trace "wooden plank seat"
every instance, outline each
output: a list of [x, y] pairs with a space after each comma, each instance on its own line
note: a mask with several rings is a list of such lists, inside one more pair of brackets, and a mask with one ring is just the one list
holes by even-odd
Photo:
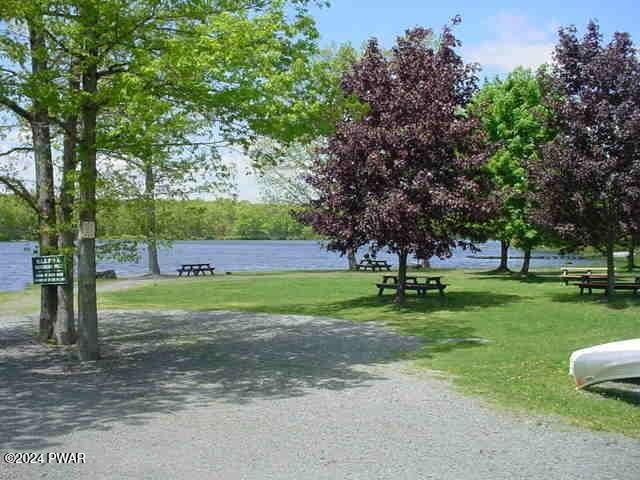
[[378, 266], [374, 264], [364, 263], [360, 263], [356, 265], [356, 270], [370, 270], [374, 271], [374, 272], [378, 270]]
[[[405, 283], [405, 291], [411, 290], [416, 291], [418, 295], [425, 296], [428, 290], [439, 290], [440, 295], [444, 295], [444, 291], [448, 285], [444, 284], [436, 285]], [[392, 284], [378, 283], [377, 286], [379, 290], [378, 294], [380, 297], [383, 293], [384, 289], [390, 289], [397, 290], [397, 284]]]
[[[608, 284], [599, 280], [594, 282], [591, 278], [585, 276], [581, 281], [575, 284], [580, 290], [580, 294], [583, 295], [585, 290], [587, 290], [589, 294], [593, 294], [593, 290], [603, 290], [606, 295], [607, 292]], [[629, 282], [616, 283], [614, 289], [624, 291], [632, 291], [634, 295], [637, 295], [640, 290], [640, 277], [636, 277], [633, 283]]]
[[377, 271], [381, 271], [385, 269], [390, 272], [392, 266], [384, 260], [379, 260], [365, 259], [356, 265], [356, 270], [372, 270], [373, 272]]
[[[441, 276], [406, 276], [406, 281], [404, 285], [405, 291], [415, 291], [419, 295], [426, 296], [427, 291], [432, 290], [437, 290], [442, 297], [448, 285], [441, 283]], [[382, 283], [377, 283], [378, 295], [381, 296], [385, 289], [390, 289], [397, 290], [398, 282], [398, 275], [383, 275], [383, 279]]]
[[565, 285], [568, 285], [570, 280], [582, 280], [586, 276], [593, 279], [607, 279], [607, 267], [562, 267], [560, 276]]
[[201, 273], [203, 276], [208, 272], [213, 276], [215, 275], [214, 271], [216, 267], [212, 267], [209, 263], [201, 263], [197, 264], [182, 264], [180, 268], [177, 271], [180, 278], [184, 273], [186, 277], [187, 276], [199, 276]]

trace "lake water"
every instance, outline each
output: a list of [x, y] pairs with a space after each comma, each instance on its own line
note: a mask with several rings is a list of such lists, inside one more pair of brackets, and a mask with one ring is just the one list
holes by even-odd
[[[318, 241], [177, 241], [169, 248], [161, 249], [159, 254], [160, 264], [163, 273], [175, 274], [181, 263], [210, 263], [216, 267], [216, 272], [295, 270], [346, 269], [347, 260], [336, 253], [326, 251]], [[19, 290], [31, 283], [31, 257], [36, 246], [35, 242], [0, 242], [0, 291]], [[442, 268], [487, 269], [494, 268], [498, 262], [494, 259], [468, 258], [472, 254], [468, 251], [456, 250], [452, 258], [446, 260], [432, 259], [432, 266]], [[147, 272], [146, 253], [142, 252], [140, 263], [118, 263], [111, 261], [98, 261], [98, 270], [114, 269], [119, 276], [130, 276], [141, 275]], [[578, 264], [585, 262], [572, 256], [564, 257], [542, 252], [534, 252], [534, 257], [543, 255], [544, 259], [532, 259], [532, 268], [549, 267], [558, 267], [568, 261]], [[481, 256], [499, 256], [499, 242], [489, 242], [481, 245]], [[377, 259], [385, 259], [397, 266], [397, 258], [384, 252], [379, 252]], [[512, 258], [509, 265], [516, 270], [520, 267], [521, 260]], [[513, 256], [518, 256], [522, 253], [513, 248], [509, 253]], [[366, 253], [364, 248], [359, 255]]]

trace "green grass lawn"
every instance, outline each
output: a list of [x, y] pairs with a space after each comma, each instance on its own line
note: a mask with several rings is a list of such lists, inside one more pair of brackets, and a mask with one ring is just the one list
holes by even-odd
[[[160, 281], [137, 289], [106, 293], [101, 298], [102, 308], [221, 310], [231, 310], [328, 316], [356, 321], [383, 321], [403, 334], [416, 335], [427, 340], [426, 346], [417, 356], [417, 365], [447, 372], [462, 389], [508, 407], [536, 413], [558, 414], [570, 422], [594, 429], [620, 432], [640, 438], [640, 398], [635, 394], [596, 388], [590, 392], [577, 392], [568, 373], [568, 357], [573, 350], [590, 345], [640, 336], [640, 299], [622, 292], [612, 304], [604, 303], [602, 294], [580, 297], [576, 287], [561, 285], [556, 273], [539, 273], [524, 281], [514, 276], [468, 271], [443, 270], [444, 281], [450, 285], [444, 298], [439, 298], [433, 291], [424, 299], [411, 294], [405, 306], [393, 305], [391, 293], [379, 298], [374, 285], [380, 274], [343, 272], [283, 273]], [[487, 339], [483, 343], [472, 339]]]
[[29, 288], [14, 292], [0, 292], [0, 315], [25, 314], [34, 312], [39, 306], [39, 299], [38, 295], [39, 291], [39, 287], [30, 286]]

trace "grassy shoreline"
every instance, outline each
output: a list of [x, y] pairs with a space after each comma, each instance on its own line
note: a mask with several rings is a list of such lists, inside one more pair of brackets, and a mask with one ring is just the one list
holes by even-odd
[[[381, 321], [402, 334], [418, 336], [426, 342], [424, 348], [415, 356], [416, 366], [446, 372], [459, 388], [507, 408], [538, 414], [558, 415], [571, 423], [597, 430], [617, 432], [640, 438], [640, 393], [598, 387], [589, 392], [576, 392], [568, 372], [568, 357], [573, 350], [595, 344], [640, 336], [640, 298], [622, 292], [613, 303], [604, 302], [601, 294], [581, 297], [575, 286], [564, 286], [559, 281], [557, 271], [541, 271], [525, 279], [515, 275], [468, 270], [431, 270], [442, 276], [449, 285], [446, 297], [440, 298], [432, 292], [425, 298], [409, 297], [405, 306], [393, 305], [390, 293], [378, 298], [374, 285], [381, 274], [338, 271], [248, 273], [203, 278], [147, 280], [124, 290], [110, 289], [99, 295], [100, 309], [219, 310], [324, 316], [355, 321]], [[0, 294], [0, 305], [6, 299], [19, 294]], [[24, 298], [37, 295], [33, 292], [23, 294]]]

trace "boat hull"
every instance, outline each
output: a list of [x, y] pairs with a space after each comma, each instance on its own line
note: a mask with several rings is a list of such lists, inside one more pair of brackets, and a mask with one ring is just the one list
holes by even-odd
[[580, 389], [607, 381], [640, 378], [640, 338], [609, 343], [578, 350], [571, 354], [569, 373], [575, 378], [576, 388]]

